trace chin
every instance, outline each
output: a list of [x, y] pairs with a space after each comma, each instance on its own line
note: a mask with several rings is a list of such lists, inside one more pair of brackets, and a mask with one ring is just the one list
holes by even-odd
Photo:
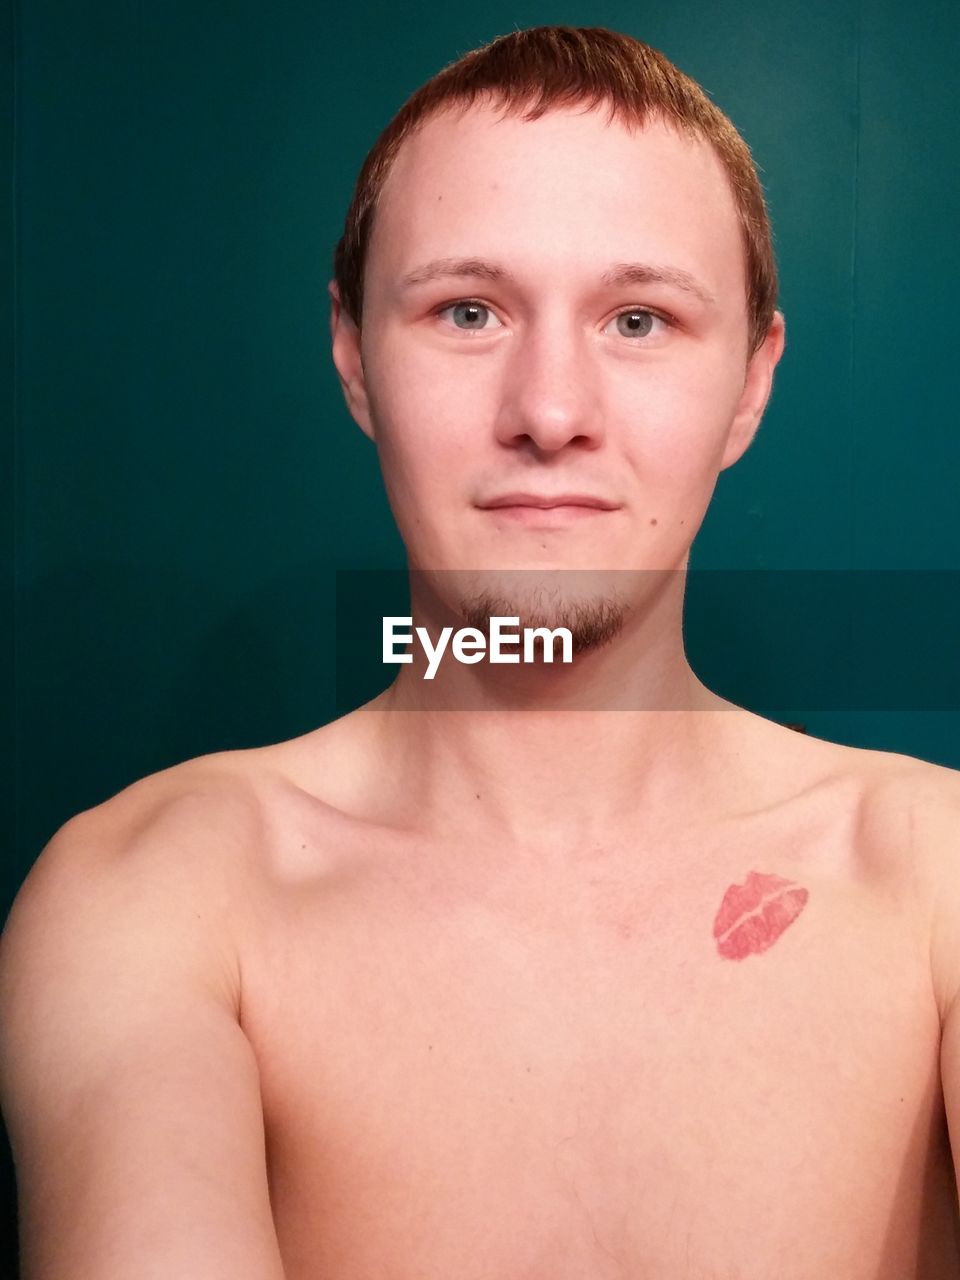
[[469, 626], [488, 636], [490, 617], [518, 618], [519, 628], [567, 628], [571, 632], [575, 654], [607, 643], [621, 631], [639, 587], [636, 571], [613, 570], [496, 568], [492, 569], [413, 571], [421, 580], [420, 587], [436, 599], [459, 626]]

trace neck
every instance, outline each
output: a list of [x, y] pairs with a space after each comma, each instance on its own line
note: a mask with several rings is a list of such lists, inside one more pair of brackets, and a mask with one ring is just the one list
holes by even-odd
[[[732, 742], [736, 708], [702, 686], [687, 662], [682, 641], [683, 573], [671, 572], [663, 589], [608, 644], [576, 654], [571, 664], [502, 666], [445, 661], [431, 681], [423, 678], [427, 659], [414, 648], [414, 664], [402, 667], [396, 682], [367, 708], [375, 715], [381, 757], [409, 815], [430, 815], [431, 829], [534, 851], [581, 848], [636, 833], [640, 822], [648, 831], [680, 814], [708, 810], [725, 765], [723, 742]], [[426, 625], [433, 635], [439, 629], [428, 608], [413, 603], [414, 626]]]

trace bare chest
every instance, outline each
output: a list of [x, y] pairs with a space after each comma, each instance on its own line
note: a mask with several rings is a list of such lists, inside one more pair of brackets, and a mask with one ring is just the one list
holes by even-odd
[[342, 1280], [448, 1280], [701, 1279], [820, 1278], [937, 1280], [956, 1273], [955, 1196], [939, 1091], [938, 1024], [916, 915], [891, 882], [862, 877], [852, 856], [745, 842], [697, 861], [659, 859], [656, 875], [599, 859], [533, 888], [529, 875], [441, 869], [430, 859], [346, 857], [316, 891], [293, 879], [277, 886], [258, 946], [244, 968], [244, 1024], [260, 1063], [272, 1202], [288, 1280], [331, 1274]]

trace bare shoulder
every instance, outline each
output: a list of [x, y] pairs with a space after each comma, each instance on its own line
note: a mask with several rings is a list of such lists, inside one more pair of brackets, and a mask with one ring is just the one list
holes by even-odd
[[926, 861], [932, 874], [952, 873], [951, 857], [958, 855], [957, 838], [960, 828], [960, 771], [907, 755], [890, 752], [846, 749], [850, 754], [851, 766], [862, 780], [866, 815], [876, 825], [890, 831], [897, 840], [906, 842], [912, 856]]
[[960, 771], [901, 753], [843, 746], [835, 746], [839, 775], [849, 779], [860, 799], [860, 824], [872, 848], [879, 852], [885, 850], [899, 862], [909, 859], [913, 875], [939, 877], [942, 872], [950, 873], [949, 850], [951, 831], [955, 850], [960, 811]]
[[908, 841], [911, 853], [921, 865], [930, 885], [930, 952], [931, 974], [937, 1005], [943, 1021], [960, 992], [960, 771], [915, 760], [912, 769], [906, 766], [895, 797], [907, 816]]
[[62, 902], [83, 903], [89, 895], [98, 894], [97, 910], [105, 909], [103, 895], [108, 893], [117, 925], [134, 910], [143, 910], [150, 902], [166, 930], [201, 942], [218, 971], [212, 975], [238, 998], [237, 954], [249, 910], [251, 877], [255, 875], [270, 786], [269, 769], [255, 758], [256, 752], [227, 752], [189, 760], [136, 781], [110, 798], [69, 818], [56, 832], [40, 852], [16, 896], [0, 940], [0, 950], [9, 950], [21, 920], [28, 921], [31, 938], [42, 932], [46, 913], [58, 911]]
[[249, 939], [256, 926], [256, 913], [270, 889], [277, 854], [310, 820], [315, 827], [344, 804], [349, 808], [350, 790], [362, 772], [356, 747], [356, 712], [297, 737], [259, 747], [211, 753], [192, 758], [138, 779], [104, 801], [74, 815], [58, 829], [37, 857], [17, 897], [21, 900], [56, 878], [84, 877], [84, 868], [114, 869], [129, 883], [150, 884], [194, 903], [208, 929], [227, 925], [236, 936]]
[[194, 874], [207, 870], [214, 874], [249, 870], [289, 781], [282, 767], [286, 742], [270, 746], [219, 752], [193, 758], [139, 779], [101, 803], [76, 815], [67, 823], [75, 842], [85, 843], [85, 836], [104, 843], [104, 852], [138, 849], [145, 855], [148, 845], [168, 866], [181, 862]]
[[145, 778], [65, 823], [43, 849], [17, 895], [0, 939], [0, 1096], [16, 1165], [19, 1219], [25, 1269], [30, 1276], [160, 1274], [248, 1277], [282, 1274], [268, 1195], [257, 1060], [242, 1026], [241, 951], [249, 918], [244, 883], [256, 846], [260, 817], [256, 788], [240, 764], [206, 757]]
[[960, 771], [902, 753], [830, 743], [820, 743], [831, 752], [839, 775], [846, 777], [857, 784], [870, 811], [889, 817], [893, 811], [913, 822], [921, 821], [937, 812], [945, 813], [960, 798]]
[[929, 938], [931, 981], [941, 1020], [960, 992], [960, 770], [901, 754], [858, 750], [849, 755], [850, 766], [862, 781], [861, 824], [873, 859], [913, 886], [919, 910], [923, 913], [923, 934]]
[[227, 751], [190, 759], [135, 781], [111, 797], [71, 818], [67, 824], [78, 838], [83, 830], [102, 836], [108, 834], [121, 845], [135, 844], [143, 833], [159, 826], [200, 842], [209, 836], [211, 849], [219, 847], [255, 826], [263, 811], [263, 802], [270, 781], [266, 752], [259, 750]]
[[771, 806], [785, 821], [796, 825], [806, 815], [835, 832], [845, 827], [846, 867], [853, 876], [898, 895], [909, 894], [929, 918], [934, 900], [954, 888], [957, 879], [958, 837], [960, 830], [960, 771], [902, 753], [856, 747], [801, 733], [750, 714], [743, 719], [748, 747], [742, 752], [750, 787], [772, 799]]

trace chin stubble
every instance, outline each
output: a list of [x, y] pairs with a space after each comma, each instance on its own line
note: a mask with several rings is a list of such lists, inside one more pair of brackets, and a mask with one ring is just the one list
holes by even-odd
[[602, 647], [622, 630], [628, 609], [623, 602], [614, 598], [602, 598], [583, 601], [559, 601], [547, 608], [540, 602], [530, 605], [485, 590], [460, 602], [459, 612], [467, 626], [477, 629], [490, 641], [490, 617], [518, 617], [520, 628], [546, 628], [553, 630], [562, 626], [571, 632], [573, 655]]

